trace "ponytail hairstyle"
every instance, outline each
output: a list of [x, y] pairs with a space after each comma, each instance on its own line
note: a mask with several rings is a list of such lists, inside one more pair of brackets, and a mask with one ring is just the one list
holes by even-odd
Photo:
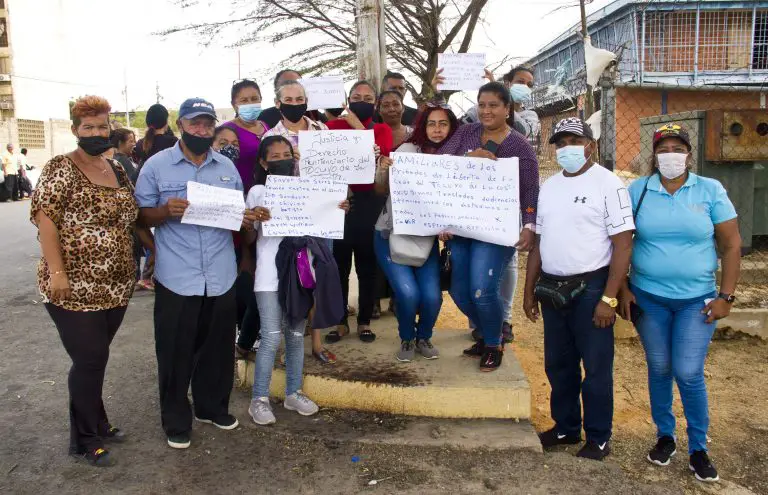
[[286, 137], [279, 135], [273, 135], [265, 138], [261, 141], [259, 148], [254, 171], [253, 183], [256, 185], [264, 185], [266, 181], [267, 172], [261, 165], [261, 160], [267, 161], [269, 150], [274, 144], [281, 143], [286, 144], [291, 152], [292, 156], [294, 155], [294, 150], [292, 144]]
[[167, 126], [169, 113], [165, 106], [158, 104], [151, 105], [147, 111], [145, 122], [146, 122], [147, 128], [142, 145], [142, 150], [145, 155], [149, 154], [152, 147], [157, 130]]

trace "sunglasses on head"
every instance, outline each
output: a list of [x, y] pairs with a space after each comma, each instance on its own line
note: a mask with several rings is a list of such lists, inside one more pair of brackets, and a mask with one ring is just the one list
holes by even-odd
[[429, 102], [425, 105], [429, 108], [438, 108], [450, 110], [452, 108], [447, 103], [433, 102]]
[[244, 78], [242, 79], [237, 79], [232, 82], [232, 86], [234, 86], [241, 83], [246, 82], [252, 83], [257, 85], [258, 87], [258, 83], [254, 80], [249, 78]]

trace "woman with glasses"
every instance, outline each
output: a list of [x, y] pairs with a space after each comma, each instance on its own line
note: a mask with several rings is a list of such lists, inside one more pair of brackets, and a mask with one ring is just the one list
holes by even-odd
[[[425, 359], [436, 359], [440, 354], [431, 341], [434, 326], [437, 320], [442, 303], [442, 292], [440, 286], [439, 254], [437, 240], [433, 237], [431, 251], [421, 266], [412, 266], [394, 262], [389, 244], [393, 234], [392, 205], [389, 197], [389, 169], [393, 160], [383, 156], [379, 161], [375, 182], [376, 193], [388, 198], [386, 204], [375, 226], [374, 245], [377, 260], [391, 286], [397, 301], [395, 308], [401, 345], [395, 357], [399, 362], [411, 362], [417, 352]], [[452, 111], [445, 106], [429, 104], [417, 118], [415, 130], [412, 137], [398, 148], [396, 152], [436, 154], [441, 144], [451, 138], [458, 126], [458, 121]], [[386, 109], [381, 115], [387, 121]]]
[[490, 159], [518, 157], [519, 161], [519, 200], [523, 226], [519, 241], [514, 248], [447, 234], [441, 234], [441, 240], [448, 240], [451, 252], [452, 274], [450, 294], [461, 311], [477, 326], [482, 336], [472, 347], [463, 352], [467, 357], [481, 357], [480, 366], [481, 371], [493, 371], [501, 365], [503, 352], [502, 327], [504, 320], [504, 302], [500, 289], [503, 275], [517, 248], [522, 251], [529, 251], [533, 245], [539, 182], [538, 164], [534, 150], [525, 138], [508, 125], [507, 120], [513, 109], [509, 91], [501, 83], [491, 82], [481, 87], [478, 94], [479, 123], [463, 125], [439, 151], [442, 154]]
[[[692, 163], [691, 142], [688, 134], [679, 124], [667, 124], [654, 133], [650, 176], [636, 180], [629, 187], [636, 227], [629, 280], [620, 293], [620, 315], [634, 323], [646, 353], [651, 414], [657, 429], [657, 442], [646, 457], [650, 462], [660, 466], [667, 466], [676, 452], [675, 417], [673, 410], [673, 382], [677, 383], [687, 424], [689, 466], [699, 481], [712, 482], [719, 479], [716, 469], [708, 457], [707, 436], [709, 421], [704, 365], [709, 346], [717, 321], [730, 313], [740, 269], [741, 243], [736, 211], [723, 186], [716, 180], [700, 176], [690, 171]], [[721, 261], [721, 276], [719, 292], [716, 288], [719, 250]]]

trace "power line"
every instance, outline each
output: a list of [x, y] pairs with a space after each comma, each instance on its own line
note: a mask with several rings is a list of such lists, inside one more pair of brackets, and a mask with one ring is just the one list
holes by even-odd
[[13, 73], [10, 75], [14, 78], [30, 80], [60, 84], [78, 86], [97, 87], [101, 87], [101, 85], [97, 85], [85, 83], [80, 83], [68, 81], [63, 81], [41, 78], [20, 75]]

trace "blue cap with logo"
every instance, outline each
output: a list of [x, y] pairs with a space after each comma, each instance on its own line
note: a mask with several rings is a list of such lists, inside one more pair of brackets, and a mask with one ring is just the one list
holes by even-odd
[[201, 98], [189, 98], [182, 103], [179, 110], [179, 118], [186, 119], [191, 119], [201, 115], [207, 115], [217, 120], [217, 116], [213, 105], [209, 102]]

